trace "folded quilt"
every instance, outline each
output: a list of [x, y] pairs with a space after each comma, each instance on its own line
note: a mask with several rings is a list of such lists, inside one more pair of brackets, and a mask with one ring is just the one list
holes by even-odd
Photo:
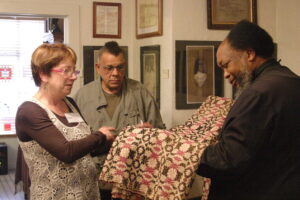
[[186, 199], [195, 176], [200, 160], [203, 151], [207, 146], [216, 141], [219, 132], [226, 116], [233, 103], [232, 99], [214, 96], [209, 96], [196, 112], [183, 124], [167, 130], [152, 128], [137, 128], [133, 126], [126, 127], [119, 135], [114, 142], [105, 162], [100, 178], [102, 180], [113, 184], [113, 197], [128, 200], [168, 200], [172, 199], [177, 200]]

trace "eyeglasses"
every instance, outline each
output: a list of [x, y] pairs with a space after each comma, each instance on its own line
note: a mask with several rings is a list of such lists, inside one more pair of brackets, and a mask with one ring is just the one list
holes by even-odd
[[119, 72], [123, 72], [125, 70], [125, 66], [124, 65], [120, 65], [116, 66], [108, 65], [110, 66], [103, 66], [104, 70], [108, 71], [106, 72], [111, 72], [115, 69]]
[[64, 76], [69, 77], [70, 77], [74, 74], [76, 76], [78, 76], [80, 74], [80, 70], [77, 70], [65, 68], [66, 69], [53, 69], [50, 71], [63, 73]]

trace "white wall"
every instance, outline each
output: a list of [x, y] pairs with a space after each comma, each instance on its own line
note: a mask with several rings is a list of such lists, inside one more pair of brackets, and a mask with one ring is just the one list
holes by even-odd
[[[192, 0], [183, 1], [179, 0], [175, 0], [173, 12], [174, 13], [173, 22], [173, 26], [174, 26], [173, 30], [174, 44], [176, 40], [200, 40], [217, 41], [221, 41], [226, 35], [227, 31], [212, 30], [208, 30], [207, 27], [206, 1]], [[173, 124], [179, 124], [183, 121], [189, 118], [195, 111], [195, 109], [190, 110], [174, 110], [173, 117]], [[175, 69], [175, 52], [173, 52], [173, 65]], [[174, 93], [172, 100], [175, 106], [175, 97], [176, 93]], [[173, 81], [173, 85], [175, 85], [175, 79]], [[175, 70], [172, 73], [173, 73], [175, 77]]]
[[[174, 76], [173, 72], [174, 72], [173, 54], [174, 45], [172, 36], [173, 24], [172, 17], [173, 19], [173, 1], [167, 0], [169, 1], [164, 1], [163, 10], [163, 35], [159, 36], [141, 39], [136, 39], [135, 32], [132, 34], [132, 36], [134, 39], [134, 58], [133, 63], [134, 69], [136, 75], [132, 77], [140, 81], [140, 47], [144, 46], [153, 45], [160, 45], [160, 58], [161, 56], [160, 65], [161, 75], [163, 71], [167, 73], [169, 77], [161, 78], [160, 83], [161, 87], [160, 90], [161, 104], [160, 109], [163, 120], [167, 127], [171, 127], [173, 125], [172, 116], [174, 106], [172, 101], [173, 97], [173, 91], [175, 90], [175, 86], [173, 83]], [[135, 31], [135, 20], [132, 29]], [[135, 17], [135, 8], [133, 13]]]
[[276, 22], [276, 28], [278, 47], [278, 59], [282, 59], [281, 64], [285, 65], [291, 69], [300, 76], [300, 66], [299, 68], [300, 58], [299, 54], [300, 50], [300, 25], [299, 20], [300, 16], [299, 12], [300, 6], [300, 1], [296, 0], [277, 0], [276, 13], [277, 13]]

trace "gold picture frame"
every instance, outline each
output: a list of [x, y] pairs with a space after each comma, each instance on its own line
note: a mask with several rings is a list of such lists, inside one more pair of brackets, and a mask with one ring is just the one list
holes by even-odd
[[163, 29], [163, 22], [162, 18], [163, 12], [163, 0], [136, 0], [136, 37], [137, 39], [162, 35]]
[[238, 22], [241, 20], [245, 19], [255, 23], [257, 23], [257, 0], [207, 0], [207, 16], [208, 20], [207, 21], [208, 29], [228, 30], [230, 29]]
[[121, 3], [115, 3], [97, 2], [93, 2], [93, 37], [96, 38], [121, 38]]

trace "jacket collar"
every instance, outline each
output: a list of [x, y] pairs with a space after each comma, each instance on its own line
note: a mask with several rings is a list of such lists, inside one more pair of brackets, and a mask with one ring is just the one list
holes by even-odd
[[270, 59], [265, 62], [260, 66], [254, 70], [252, 76], [253, 74], [252, 78], [253, 76], [252, 80], [254, 80], [259, 76], [260, 76], [261, 73], [267, 69], [269, 69], [271, 67], [275, 66], [280, 65], [278, 61], [277, 61], [273, 58]]
[[98, 103], [97, 103], [98, 105], [97, 110], [101, 108], [102, 107], [107, 105], [107, 102], [105, 97], [104, 92], [101, 85], [101, 78], [98, 78], [96, 81], [96, 87], [97, 91], [99, 91], [98, 99]]
[[[97, 79], [96, 82], [97, 91], [99, 91], [98, 100], [99, 103], [98, 104], [97, 110], [98, 110], [102, 107], [107, 105], [108, 104], [106, 99], [105, 96], [102, 86], [101, 81], [101, 77]], [[127, 88], [126, 89], [126, 84], [127, 80], [125, 76], [123, 83], [122, 84], [122, 97], [124, 93], [124, 92]]]

